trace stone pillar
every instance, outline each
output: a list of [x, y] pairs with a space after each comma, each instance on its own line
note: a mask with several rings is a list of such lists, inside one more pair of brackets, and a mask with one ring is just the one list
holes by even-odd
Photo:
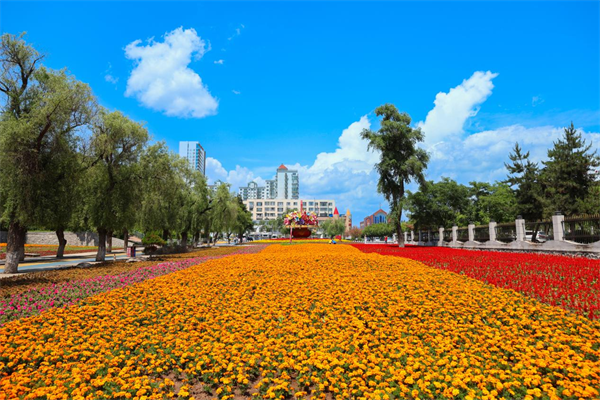
[[491, 243], [496, 241], [496, 228], [497, 224], [495, 221], [491, 221], [489, 224], [489, 235]]
[[414, 232], [414, 230], [411, 230], [411, 242], [414, 242], [415, 237]]
[[519, 215], [515, 221], [516, 235], [517, 236], [516, 240], [519, 241], [524, 241], [525, 239], [525, 220]]
[[564, 215], [561, 215], [559, 211], [552, 216], [553, 230], [554, 240], [557, 241], [563, 241], [564, 239], [564, 231], [563, 227]]
[[403, 235], [404, 233], [404, 241], [405, 243], [408, 242], [408, 232], [404, 232]]
[[443, 246], [444, 242], [444, 238], [443, 236], [444, 232], [444, 228], [443, 227], [439, 227], [439, 235], [438, 246]]
[[474, 241], [474, 233], [475, 225], [471, 223], [468, 226], [468, 240], [471, 241], [469, 242]]
[[422, 245], [423, 244], [422, 241], [422, 237], [421, 230], [419, 230], [418, 233], [418, 245]]
[[457, 234], [458, 226], [454, 225], [452, 228], [452, 242], [455, 243], [457, 242]]
[[364, 244], [367, 244], [367, 237], [365, 234], [364, 239]]

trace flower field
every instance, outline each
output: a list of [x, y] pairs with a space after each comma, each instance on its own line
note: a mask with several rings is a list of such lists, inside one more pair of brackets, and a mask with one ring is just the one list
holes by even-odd
[[402, 248], [392, 245], [377, 245], [351, 244], [364, 252], [375, 252], [380, 254], [404, 257], [423, 262], [428, 265], [468, 276], [499, 287], [514, 290], [548, 304], [561, 307], [592, 319], [600, 319], [600, 261], [586, 258], [544, 254], [477, 251], [439, 247], [421, 247], [413, 246]]
[[405, 258], [363, 253], [351, 246], [302, 244], [293, 246], [271, 245], [258, 254], [237, 255], [211, 260], [158, 277], [97, 294], [67, 308], [51, 308], [38, 315], [11, 321], [0, 327], [0, 398], [61, 399], [134, 399], [185, 398], [207, 399], [284, 398], [353, 399], [455, 398], [470, 399], [554, 399], [599, 398], [600, 379], [600, 323], [471, 278]]

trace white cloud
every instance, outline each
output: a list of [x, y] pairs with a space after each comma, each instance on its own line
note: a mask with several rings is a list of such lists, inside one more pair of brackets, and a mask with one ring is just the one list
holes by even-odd
[[169, 116], [200, 118], [216, 114], [219, 101], [213, 98], [197, 73], [188, 67], [193, 58], [198, 61], [205, 53], [205, 42], [199, 37], [194, 29], [184, 29], [180, 27], [164, 35], [164, 42], [159, 42], [150, 39], [147, 45], [143, 45], [140, 39], [126, 45], [125, 54], [128, 59], [134, 60], [135, 65], [127, 82], [126, 96], [136, 98], [145, 106], [151, 109], [163, 112]]
[[230, 37], [227, 39], [230, 41], [236, 37], [241, 35], [241, 30], [245, 28], [246, 27], [242, 24], [240, 24], [240, 27], [235, 29], [235, 33]]
[[214, 64], [222, 65], [224, 64], [224, 60], [222, 59], [214, 61]]
[[463, 132], [464, 125], [468, 118], [475, 116], [479, 110], [477, 107], [481, 104], [491, 95], [493, 87], [492, 79], [499, 75], [497, 73], [477, 71], [470, 78], [465, 80], [459, 85], [453, 88], [447, 93], [441, 92], [437, 94], [434, 102], [435, 106], [427, 115], [425, 121], [418, 122], [417, 126], [421, 128], [425, 135], [425, 144], [427, 148], [434, 146], [439, 143], [450, 139], [454, 137], [459, 137]]
[[119, 79], [115, 77], [110, 74], [106, 74], [105, 77], [105, 81], [116, 85], [117, 84]]
[[241, 92], [236, 90], [232, 90], [232, 94], [233, 93], [237, 95], [241, 94]]
[[532, 99], [532, 106], [534, 107], [538, 105], [543, 103], [545, 101], [542, 97], [538, 95], [539, 96], [533, 96]]
[[251, 171], [248, 168], [237, 165], [234, 170], [228, 171], [222, 166], [221, 162], [216, 159], [211, 157], [207, 157], [206, 162], [206, 174], [209, 184], [211, 184], [218, 180], [232, 184], [232, 190], [236, 192], [240, 186], [246, 186], [249, 182], [253, 181], [260, 185], [264, 185], [265, 181], [259, 176], [257, 176]]
[[[432, 158], [427, 173], [429, 179], [437, 180], [443, 176], [450, 177], [464, 183], [474, 180], [491, 182], [506, 179], [507, 172], [504, 163], [509, 161], [508, 156], [517, 141], [525, 152], [530, 151], [530, 160], [540, 163], [547, 159], [547, 151], [552, 147], [554, 142], [563, 136], [564, 129], [560, 127], [546, 126], [527, 128], [518, 124], [472, 134], [463, 140], [457, 140], [443, 143], [436, 148], [440, 156]], [[600, 134], [586, 132], [579, 129], [587, 143], [592, 143], [597, 147], [600, 143]]]

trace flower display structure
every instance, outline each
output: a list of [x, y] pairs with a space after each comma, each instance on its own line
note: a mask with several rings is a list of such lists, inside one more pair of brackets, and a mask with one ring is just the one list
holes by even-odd
[[305, 211], [294, 211], [286, 215], [284, 219], [284, 225], [291, 228], [301, 228], [314, 227], [318, 226], [319, 221], [317, 215], [314, 213], [307, 214]]

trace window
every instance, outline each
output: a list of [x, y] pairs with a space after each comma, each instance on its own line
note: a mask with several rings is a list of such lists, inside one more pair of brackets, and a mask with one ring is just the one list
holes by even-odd
[[277, 206], [278, 205], [279, 206], [283, 206], [283, 202], [278, 202]]
[[256, 203], [257, 207], [262, 207], [262, 202], [258, 202]]

